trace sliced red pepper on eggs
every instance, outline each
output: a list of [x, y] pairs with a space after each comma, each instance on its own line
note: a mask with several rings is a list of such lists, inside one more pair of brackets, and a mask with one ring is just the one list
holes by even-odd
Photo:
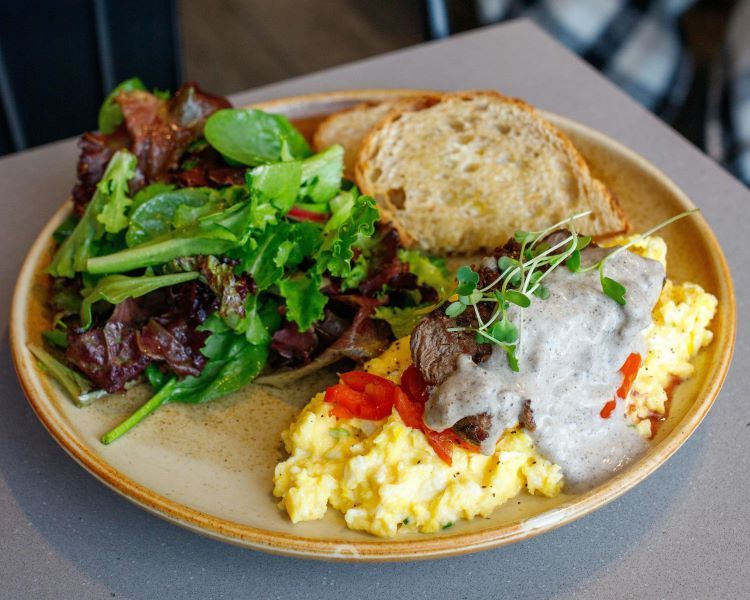
[[432, 430], [425, 425], [423, 418], [425, 404], [428, 398], [427, 385], [418, 369], [412, 365], [403, 372], [400, 387], [385, 378], [363, 371], [354, 371], [342, 374], [339, 383], [328, 388], [325, 394], [325, 402], [333, 404], [330, 413], [339, 418], [359, 418], [369, 420], [378, 420], [387, 418], [395, 407], [405, 425], [423, 432], [428, 442], [440, 458], [448, 464], [452, 463], [453, 448], [458, 445], [470, 451], [477, 452], [479, 448], [463, 440], [451, 429], [441, 432]]
[[[642, 362], [641, 354], [631, 353], [627, 358], [620, 371], [623, 375], [623, 379], [621, 384], [616, 393], [617, 397], [622, 399], [626, 398], [635, 379]], [[616, 398], [606, 403], [600, 412], [600, 416], [605, 419], [609, 419], [616, 407]]]

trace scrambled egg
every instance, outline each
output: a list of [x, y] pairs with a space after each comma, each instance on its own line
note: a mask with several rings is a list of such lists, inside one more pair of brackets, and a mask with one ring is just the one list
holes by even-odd
[[[348, 527], [389, 538], [401, 531], [435, 532], [452, 526], [457, 520], [489, 515], [499, 506], [522, 491], [554, 498], [563, 486], [562, 470], [539, 454], [530, 436], [521, 427], [504, 432], [492, 457], [470, 452], [456, 446], [450, 467], [437, 456], [422, 433], [404, 425], [396, 410], [385, 420], [338, 419], [329, 414], [331, 405], [324, 402], [324, 393], [316, 395], [281, 436], [290, 458], [276, 465], [273, 490], [293, 522], [323, 518], [328, 506], [342, 512]], [[693, 374], [690, 359], [713, 338], [707, 327], [716, 310], [717, 299], [692, 283], [674, 284], [668, 280], [653, 311], [654, 322], [646, 331], [647, 353], [628, 398], [628, 413], [643, 436], [651, 435], [651, 417], [666, 413], [667, 387]], [[402, 373], [411, 363], [408, 337], [400, 339], [381, 356], [370, 361], [364, 369], [398, 383]], [[630, 248], [636, 253], [666, 263], [666, 245], [660, 237], [649, 237]]]
[[[433, 532], [450, 527], [459, 519], [471, 519], [477, 515], [488, 516], [500, 505], [524, 489], [551, 497], [559, 493], [562, 482], [561, 470], [538, 454], [529, 435], [522, 429], [505, 432], [492, 456], [469, 452], [460, 447], [454, 448], [451, 467], [437, 456], [422, 433], [405, 425], [395, 409], [388, 419], [376, 422], [357, 419], [338, 419], [329, 414], [331, 405], [325, 403], [323, 393], [315, 396], [292, 425], [281, 435], [290, 458], [276, 466], [274, 494], [279, 497], [293, 522], [322, 518], [328, 505], [342, 512], [349, 527], [384, 537], [394, 536], [399, 531]], [[402, 371], [411, 364], [408, 337], [395, 342], [384, 354], [366, 364], [366, 370], [399, 383]]]
[[[652, 313], [653, 321], [644, 333], [647, 351], [627, 399], [627, 412], [644, 438], [652, 435], [652, 417], [664, 417], [667, 411], [668, 390], [676, 384], [690, 377], [695, 370], [690, 361], [704, 347], [712, 341], [713, 335], [708, 326], [716, 311], [718, 299], [706, 292], [698, 285], [691, 283], [676, 284], [667, 280]], [[651, 236], [635, 243], [630, 250], [642, 256], [657, 260], [666, 266], [667, 247], [663, 239], [657, 236]], [[621, 238], [609, 241], [606, 246], [622, 244], [633, 238]]]

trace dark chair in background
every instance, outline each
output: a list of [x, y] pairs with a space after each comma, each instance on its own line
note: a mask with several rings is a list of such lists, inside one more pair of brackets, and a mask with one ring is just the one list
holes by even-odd
[[126, 2], [115, 0], [6, 0], [0, 3], [0, 155], [80, 133], [95, 128], [98, 108], [104, 97], [119, 81], [137, 75], [150, 87], [171, 90], [180, 85], [182, 77], [179, 31], [176, 10], [176, 0], [143, 0]]
[[420, 0], [419, 4], [422, 17], [424, 34], [427, 40], [434, 40], [448, 37], [453, 34], [472, 29], [489, 23], [489, 21], [482, 22], [482, 5], [475, 0]]
[[[691, 55], [692, 84], [688, 86], [678, 103], [668, 110], [656, 112], [690, 140], [701, 148], [705, 146], [705, 131], [709, 77], [709, 72], [722, 51], [724, 34], [735, 0], [678, 0], [674, 2], [660, 2], [661, 8], [682, 4], [688, 7], [679, 22], [682, 41]], [[421, 11], [425, 39], [437, 39], [493, 23], [504, 18], [524, 16], [531, 17], [552, 35], [556, 36], [555, 28], [535, 11], [524, 13], [526, 4], [533, 5], [538, 3], [516, 0], [420, 0], [419, 4]], [[621, 2], [622, 6], [632, 3], [634, 10], [645, 10], [659, 3], [655, 0], [641, 0], [637, 2]], [[583, 58], [590, 61], [595, 68], [601, 69], [602, 65], [584, 52]], [[539, 1], [540, 8], [549, 10], [552, 4]], [[614, 82], [622, 87], [621, 82]]]

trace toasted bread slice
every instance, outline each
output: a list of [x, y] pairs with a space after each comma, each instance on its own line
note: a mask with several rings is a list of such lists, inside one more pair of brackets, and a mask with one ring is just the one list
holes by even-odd
[[535, 109], [522, 101], [493, 92], [476, 91], [447, 94], [402, 104], [380, 120], [361, 145], [355, 168], [355, 179], [363, 193], [374, 196], [379, 203], [384, 219], [393, 221], [406, 243], [414, 243], [431, 252], [469, 254], [501, 245], [517, 230], [541, 230], [575, 213], [591, 210], [593, 215], [575, 221], [578, 230], [589, 235], [606, 236], [623, 233], [629, 226], [615, 197], [602, 183], [591, 176], [588, 166], [567, 137], [539, 115]]
[[354, 173], [354, 165], [362, 141], [376, 123], [389, 113], [398, 104], [399, 99], [395, 98], [378, 102], [364, 102], [330, 115], [319, 124], [313, 136], [313, 147], [317, 153], [334, 144], [341, 144], [344, 149], [344, 175], [352, 180]]
[[369, 101], [360, 103], [352, 107], [334, 113], [325, 118], [318, 126], [312, 140], [314, 149], [317, 153], [334, 144], [341, 144], [344, 149], [344, 175], [350, 179], [354, 179], [354, 165], [362, 142], [376, 124], [401, 103], [421, 96], [408, 95], [390, 98], [380, 101]]

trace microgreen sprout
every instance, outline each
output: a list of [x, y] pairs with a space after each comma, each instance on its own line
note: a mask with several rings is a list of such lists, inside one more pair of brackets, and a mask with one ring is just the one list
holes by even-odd
[[622, 284], [604, 275], [604, 267], [607, 262], [616, 256], [657, 231], [679, 220], [699, 211], [698, 207], [690, 210], [682, 212], [660, 223], [648, 230], [636, 236], [623, 245], [618, 247], [614, 250], [605, 256], [598, 262], [584, 268], [581, 268], [579, 260], [577, 265], [568, 265], [571, 271], [583, 273], [597, 269], [599, 275], [603, 293], [621, 305], [626, 305], [626, 300], [625, 295], [627, 290]]
[[[582, 266], [580, 253], [593, 242], [591, 237], [578, 234], [574, 222], [591, 214], [591, 211], [577, 213], [541, 231], [516, 231], [513, 238], [520, 246], [518, 257], [502, 256], [497, 261], [498, 277], [490, 283], [478, 289], [480, 275], [469, 266], [460, 267], [457, 274], [457, 287], [454, 294], [454, 300], [445, 308], [445, 314], [452, 318], [458, 317], [470, 307], [476, 318], [476, 326], [452, 326], [448, 331], [472, 331], [478, 343], [493, 343], [502, 347], [506, 353], [510, 369], [518, 371], [518, 354], [522, 333], [523, 319], [516, 326], [508, 313], [512, 304], [522, 310], [531, 306], [532, 296], [545, 301], [550, 295], [549, 289], [541, 282], [562, 263], [573, 273], [582, 273], [598, 270], [603, 293], [620, 305], [626, 304], [626, 287], [604, 274], [604, 267], [609, 260], [660, 229], [698, 210], [693, 209], [672, 217], [615, 249], [595, 264]], [[482, 317], [488, 312], [480, 310], [480, 303], [489, 303], [495, 305], [488, 319]], [[548, 236], [564, 227], [568, 229], [558, 239], [548, 240]]]

